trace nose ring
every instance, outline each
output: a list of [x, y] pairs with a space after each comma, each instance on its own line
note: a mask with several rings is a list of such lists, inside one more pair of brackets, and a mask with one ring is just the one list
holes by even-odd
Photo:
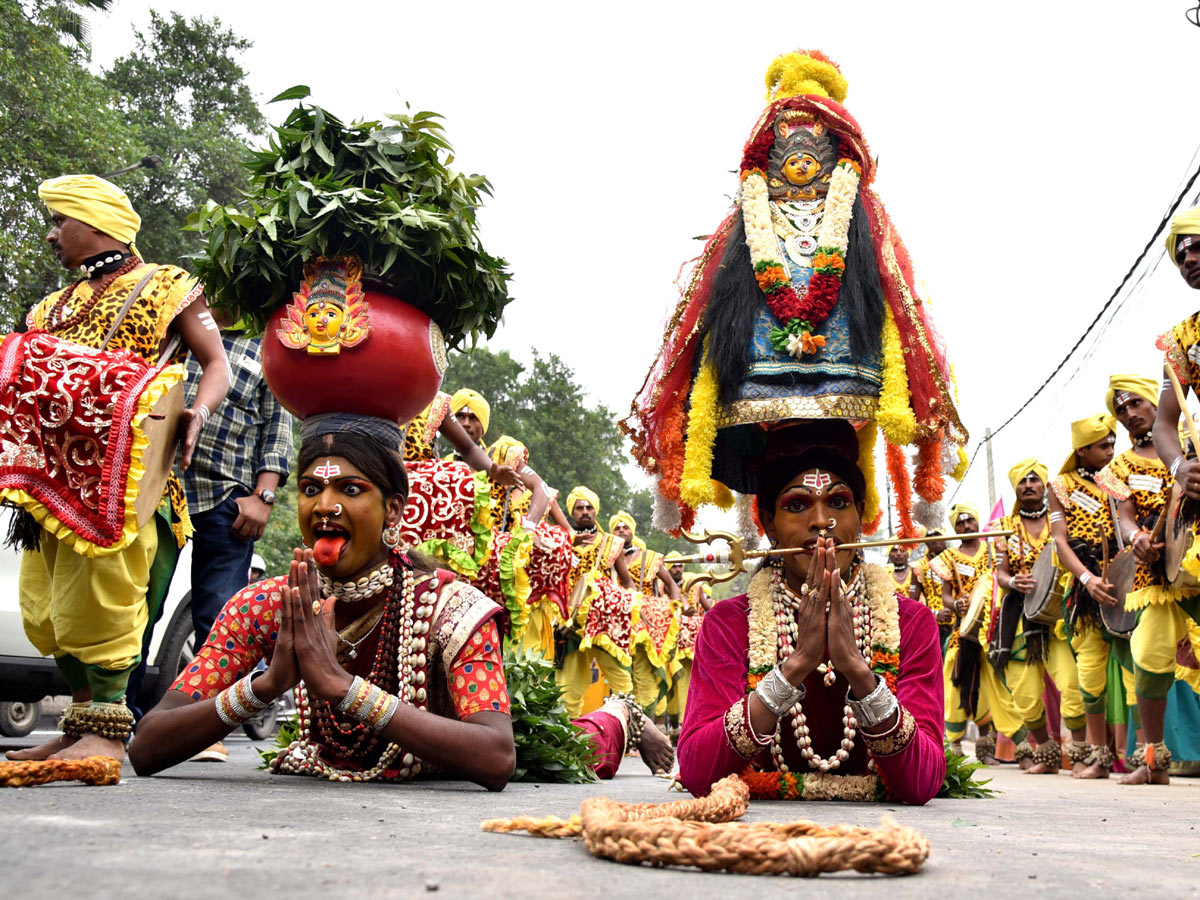
[[343, 506], [339, 503], [335, 504], [334, 511], [334, 516], [337, 517], [341, 515], [343, 511]]
[[837, 525], [836, 519], [831, 517], [828, 522], [827, 528], [832, 529]]

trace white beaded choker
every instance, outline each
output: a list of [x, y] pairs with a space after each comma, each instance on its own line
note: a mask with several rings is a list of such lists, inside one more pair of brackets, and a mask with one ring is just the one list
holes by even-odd
[[392, 586], [394, 579], [394, 572], [390, 561], [386, 561], [368, 574], [352, 582], [337, 582], [318, 572], [322, 595], [346, 602], [354, 602], [371, 598]]

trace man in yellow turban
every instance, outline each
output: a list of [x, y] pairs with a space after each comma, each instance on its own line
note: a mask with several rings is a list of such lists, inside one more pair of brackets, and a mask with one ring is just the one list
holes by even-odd
[[[175, 521], [160, 528], [155, 518], [140, 528], [128, 525], [116, 544], [102, 548], [66, 524], [46, 529], [36, 524], [52, 514], [31, 496], [21, 502], [23, 554], [19, 587], [23, 626], [30, 641], [41, 653], [53, 656], [72, 694], [72, 704], [61, 723], [63, 735], [35, 748], [8, 754], [16, 759], [75, 758], [97, 755], [124, 758], [123, 736], [128, 735], [133, 719], [125, 698], [129, 677], [140, 660], [143, 633], [166, 589], [151, 577], [162, 534], [177, 539], [161, 543], [164, 555], [191, 532], [182, 488], [173, 474], [171, 488]], [[190, 352], [202, 369], [193, 406], [183, 413], [181, 466], [189, 467], [201, 427], [222, 402], [229, 387], [228, 364], [219, 332], [195, 279], [179, 267], [144, 265], [134, 243], [141, 221], [121, 189], [93, 175], [67, 175], [44, 182], [38, 189], [52, 220], [46, 239], [63, 267], [82, 271], [83, 277], [45, 298], [28, 313], [27, 326], [68, 342], [99, 349], [113, 324], [120, 322], [107, 347], [127, 350], [153, 365], [171, 336], [182, 338], [174, 360], [180, 361]], [[86, 464], [69, 455], [50, 470], [64, 493], [78, 490], [85, 477], [71, 467]], [[23, 434], [25, 427], [19, 419], [2, 423], [6, 434]], [[118, 317], [126, 301], [132, 301], [122, 319]]]
[[624, 558], [636, 593], [631, 618], [631, 646], [633, 691], [638, 703], [650, 713], [665, 711], [667, 694], [671, 685], [670, 670], [679, 629], [680, 589], [667, 569], [661, 555], [649, 549], [635, 537], [636, 522], [628, 512], [620, 511], [610, 518], [609, 527], [612, 534], [624, 541]]
[[1130, 640], [1138, 708], [1146, 744], [1154, 746], [1148, 755], [1145, 745], [1139, 745], [1132, 760], [1134, 770], [1120, 779], [1123, 784], [1167, 783], [1170, 752], [1163, 743], [1167, 700], [1175, 679], [1176, 645], [1188, 635], [1194, 614], [1200, 610], [1195, 591], [1191, 596], [1170, 587], [1161, 566], [1153, 565], [1160, 557], [1164, 544], [1150, 537], [1159, 516], [1165, 515], [1166, 500], [1173, 483], [1170, 471], [1159, 457], [1153, 439], [1157, 410], [1157, 381], [1126, 375], [1113, 375], [1108, 393], [1109, 407], [1129, 433], [1134, 447], [1117, 456], [1095, 479], [1118, 503], [1119, 531], [1138, 557], [1132, 588], [1124, 599], [1125, 610], [1138, 615]]
[[1085, 765], [1075, 776], [1086, 779], [1107, 778], [1116, 759], [1107, 744], [1106, 703], [1109, 655], [1115, 645], [1129, 705], [1135, 705], [1133, 674], [1125, 666], [1129, 656], [1127, 639], [1108, 632], [1101, 617], [1101, 605], [1115, 605], [1114, 588], [1101, 571], [1104, 559], [1116, 553], [1114, 503], [1096, 480], [1101, 470], [1112, 461], [1115, 442], [1115, 418], [1106, 414], [1097, 414], [1071, 423], [1072, 452], [1051, 484], [1049, 518], [1059, 564], [1071, 577], [1064, 596], [1065, 630], [1076, 658], [1079, 685], [1086, 716], [1086, 745], [1076, 752]]
[[[955, 613], [955, 625], [947, 642], [943, 665], [946, 740], [959, 752], [967, 721], [974, 720], [981, 731], [974, 751], [978, 761], [995, 765], [995, 733], [997, 729], [1010, 737], [1019, 730], [1021, 724], [1012, 704], [1011, 694], [996, 675], [981, 645], [987, 642], [992, 613], [993, 560], [989, 548], [981, 538], [969, 538], [941, 552], [929, 565], [940, 581], [942, 607]], [[948, 516], [956, 534], [969, 534], [980, 531], [979, 513], [974, 505], [964, 502], [952, 506]], [[981, 611], [977, 619], [968, 622], [966, 615], [978, 607]]]
[[476, 391], [463, 387], [451, 396], [450, 411], [472, 440], [482, 446], [483, 438], [487, 431], [490, 423], [490, 406], [486, 399]]
[[[1057, 624], [1031, 620], [1024, 616], [1025, 599], [1032, 591], [1048, 597], [1050, 585], [1039, 585], [1033, 575], [1035, 564], [1043, 553], [1054, 554], [1047, 497], [1049, 476], [1048, 468], [1033, 457], [1016, 463], [1007, 474], [1016, 494], [1014, 513], [1003, 518], [996, 527], [1014, 532], [1009, 538], [996, 540], [996, 579], [1002, 594], [992, 650], [993, 667], [1012, 693], [1014, 710], [1023, 724], [1020, 733], [1012, 736], [1018, 741], [1016, 759], [1031, 774], [1058, 774], [1063, 749], [1047, 729], [1044, 703], [1045, 674], [1049, 673], [1061, 695], [1061, 710], [1064, 722], [1072, 732], [1072, 742], [1066, 750], [1077, 771], [1082, 771], [1090, 751], [1086, 749], [1084, 712], [1074, 657], [1064, 634]], [[1053, 568], [1052, 580], [1058, 581], [1059, 572]]]
[[556, 678], [563, 690], [563, 702], [572, 717], [577, 717], [583, 709], [584, 695], [591, 684], [591, 662], [595, 662], [612, 693], [633, 695], [631, 646], [634, 585], [627, 567], [624, 538], [599, 530], [595, 520], [601, 503], [595, 492], [583, 485], [577, 485], [567, 495], [566, 511], [572, 527], [576, 562], [569, 577], [571, 615], [567, 622], [567, 652]]

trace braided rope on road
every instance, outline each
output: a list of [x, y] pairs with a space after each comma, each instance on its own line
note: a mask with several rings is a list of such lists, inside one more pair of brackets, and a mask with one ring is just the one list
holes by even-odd
[[501, 832], [525, 831], [540, 837], [569, 837], [580, 835], [592, 855], [628, 864], [648, 863], [660, 866], [688, 866], [707, 871], [723, 870], [744, 874], [788, 874], [802, 877], [847, 870], [894, 875], [917, 873], [931, 851], [926, 837], [887, 819], [879, 829], [842, 825], [826, 826], [805, 820], [788, 823], [739, 823], [731, 821], [745, 814], [749, 800], [748, 786], [734, 775], [718, 782], [707, 797], [657, 804], [624, 804], [604, 798], [589, 798], [583, 802], [580, 815], [564, 820], [555, 817], [488, 820], [482, 823], [483, 830]]
[[119, 783], [123, 764], [115, 758], [97, 755], [80, 760], [42, 760], [0, 761], [0, 787], [20, 787], [58, 781], [80, 781], [93, 785], [109, 785]]

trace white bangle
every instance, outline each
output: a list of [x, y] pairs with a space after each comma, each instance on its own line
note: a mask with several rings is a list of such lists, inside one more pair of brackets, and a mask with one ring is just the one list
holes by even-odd
[[1079, 581], [1081, 585], [1086, 586], [1092, 577], [1092, 572], [1085, 570], [1085, 572], [1079, 576]]
[[205, 427], [211, 416], [211, 412], [206, 404], [201, 404], [193, 410], [200, 416], [201, 422], [201, 428]]
[[1173, 480], [1176, 476], [1177, 472], [1185, 457], [1181, 455], [1174, 460], [1169, 469], [1169, 475]]

